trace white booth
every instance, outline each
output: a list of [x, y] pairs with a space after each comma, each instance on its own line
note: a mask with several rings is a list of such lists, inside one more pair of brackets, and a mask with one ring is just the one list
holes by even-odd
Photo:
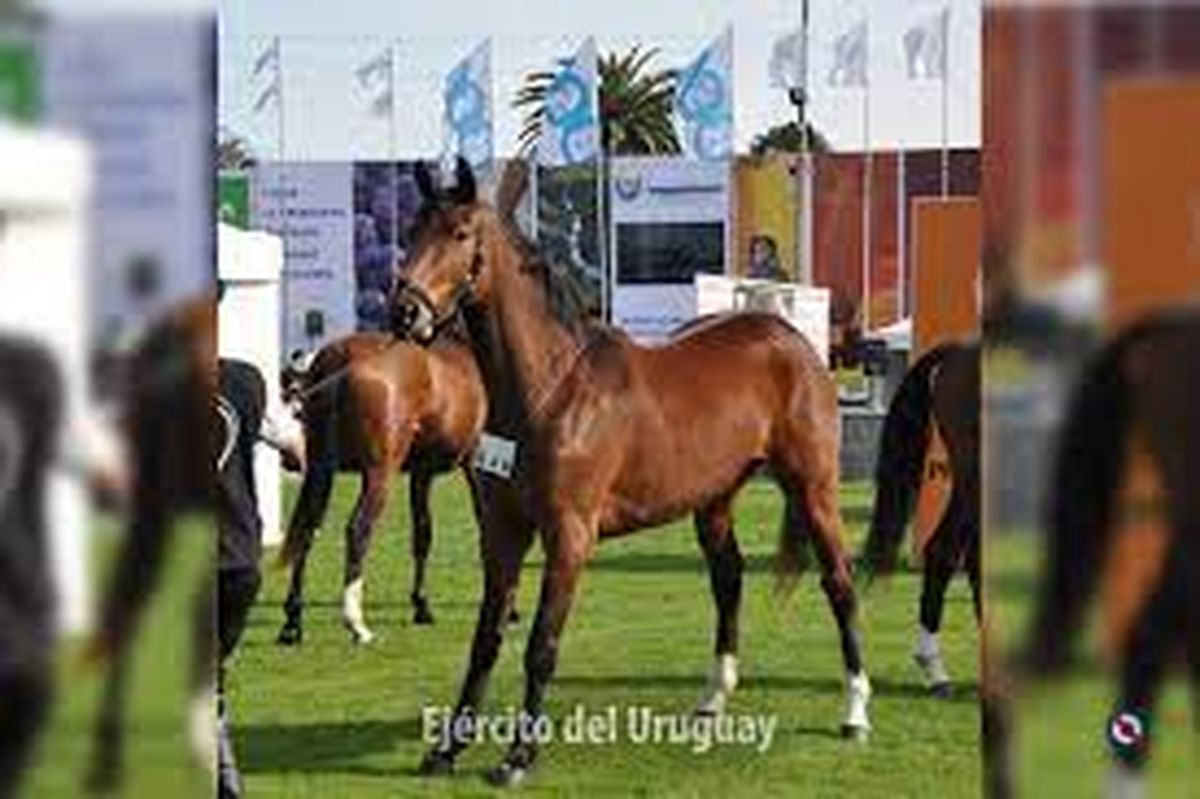
[[[283, 242], [279, 237], [263, 232], [247, 232], [221, 223], [218, 228], [218, 255], [219, 277], [224, 287], [218, 315], [218, 346], [220, 356], [247, 361], [259, 369], [267, 383], [267, 401], [269, 412], [278, 416], [285, 413], [280, 393], [281, 335], [280, 282], [283, 266]], [[279, 453], [260, 443], [256, 455], [256, 489], [263, 526], [264, 544], [271, 545], [282, 542], [281, 467]]]
[[782, 317], [807, 338], [819, 354], [823, 363], [829, 364], [831, 325], [831, 290], [827, 288], [767, 280], [702, 274], [696, 276], [694, 290], [696, 316], [736, 310], [752, 310], [773, 313]]
[[[0, 119], [0, 334], [29, 337], [47, 348], [57, 360], [64, 388], [64, 429], [60, 449], [74, 437], [65, 430], [79, 430], [88, 408], [87, 327], [88, 307], [86, 285], [87, 210], [91, 191], [91, 160], [85, 145], [73, 139], [38, 131], [8, 127]], [[87, 553], [89, 518], [86, 487], [78, 477], [60, 468], [52, 472], [47, 495], [51, 562], [57, 593], [60, 630], [69, 633], [83, 632], [89, 626], [89, 611]]]

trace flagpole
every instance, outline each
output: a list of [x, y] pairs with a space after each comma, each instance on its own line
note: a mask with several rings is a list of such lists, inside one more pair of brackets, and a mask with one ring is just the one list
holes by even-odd
[[906, 164], [905, 150], [902, 146], [897, 155], [897, 214], [898, 262], [897, 317], [901, 320], [906, 317], [908, 309], [907, 274], [908, 267], [907, 260], [907, 217]]
[[941, 166], [941, 195], [944, 200], [950, 196], [949, 134], [948, 127], [948, 91], [949, 55], [948, 8], [943, 11], [941, 34], [942, 32], [942, 69], [941, 73], [942, 95], [942, 143]]
[[[388, 114], [388, 156], [389, 160], [388, 171], [393, 185], [392, 196], [392, 206], [390, 210], [391, 224], [392, 253], [395, 258], [399, 250], [398, 232], [399, 228], [398, 210], [399, 202], [399, 171], [397, 162], [396, 141], [396, 75], [398, 64], [398, 49], [397, 40], [391, 39], [388, 43], [388, 91], [389, 95]], [[399, 264], [393, 263], [391, 267], [394, 274]]]
[[814, 216], [813, 168], [812, 147], [808, 117], [808, 106], [810, 81], [809, 70], [809, 31], [810, 15], [809, 0], [802, 0], [802, 59], [803, 93], [800, 118], [803, 145], [802, 160], [802, 233], [803, 259], [801, 265], [801, 282], [810, 285], [814, 282], [813, 224]]
[[863, 182], [862, 241], [863, 246], [862, 263], [862, 286], [861, 307], [862, 329], [865, 333], [870, 327], [870, 272], [872, 243], [871, 216], [872, 180], [873, 163], [871, 147], [869, 89], [870, 85], [869, 68], [869, 25], [864, 34], [867, 54], [865, 58], [863, 93], [864, 168]]

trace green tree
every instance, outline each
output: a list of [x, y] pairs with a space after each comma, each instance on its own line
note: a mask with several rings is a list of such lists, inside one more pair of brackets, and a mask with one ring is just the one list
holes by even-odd
[[[601, 147], [607, 155], [677, 154], [680, 149], [672, 118], [675, 70], [652, 68], [651, 62], [660, 52], [655, 48], [644, 50], [636, 45], [623, 55], [612, 53], [599, 56]], [[536, 145], [544, 116], [546, 95], [554, 77], [553, 71], [539, 71], [528, 74], [513, 103], [514, 107], [528, 109], [519, 138], [520, 151], [528, 154]]]
[[[755, 155], [765, 155], [772, 152], [801, 153], [804, 149], [804, 137], [799, 123], [794, 121], [772, 127], [755, 137], [751, 145], [751, 152]], [[809, 145], [812, 152], [820, 154], [829, 152], [829, 145], [822, 133], [808, 123]]]

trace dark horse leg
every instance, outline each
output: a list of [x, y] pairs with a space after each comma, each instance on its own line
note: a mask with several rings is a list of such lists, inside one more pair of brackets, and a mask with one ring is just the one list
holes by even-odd
[[1188, 558], [1186, 548], [1178, 544], [1168, 549], [1162, 578], [1131, 627], [1121, 647], [1119, 695], [1109, 724], [1108, 739], [1114, 760], [1114, 767], [1109, 777], [1108, 795], [1116, 797], [1135, 797], [1144, 795], [1142, 775], [1150, 754], [1155, 708], [1164, 678], [1183, 637], [1183, 650], [1195, 674], [1200, 676], [1200, 645], [1193, 634], [1199, 631], [1194, 602], [1199, 594], [1195, 582], [1200, 568]]
[[474, 714], [484, 694], [487, 681], [498, 657], [503, 637], [505, 616], [513, 604], [519, 580], [521, 565], [533, 539], [533, 526], [524, 512], [520, 496], [514, 490], [488, 482], [477, 484], [477, 479], [469, 475], [476, 514], [480, 527], [484, 582], [477, 623], [471, 647], [468, 669], [453, 716], [438, 731], [426, 730], [427, 734], [436, 732], [436, 739], [420, 765], [419, 772], [425, 776], [451, 772], [456, 757], [472, 740]]
[[432, 472], [421, 466], [413, 466], [410, 477], [410, 514], [412, 530], [411, 549], [413, 560], [413, 582], [410, 597], [414, 613], [413, 620], [415, 624], [423, 625], [432, 624], [434, 621], [424, 589], [427, 562], [431, 547], [432, 527], [429, 505], [429, 492], [433, 477]]
[[524, 657], [526, 685], [522, 716], [513, 745], [501, 763], [488, 774], [489, 781], [496, 785], [513, 786], [520, 784], [535, 761], [538, 750], [538, 728], [541, 724], [544, 695], [555, 670], [561, 635], [573, 601], [583, 567], [593, 548], [596, 538], [596, 528], [575, 514], [561, 514], [543, 534], [542, 541], [546, 559], [538, 605]]
[[699, 715], [716, 715], [722, 712], [738, 681], [738, 620], [744, 564], [733, 529], [730, 497], [715, 502], [695, 515], [697, 535], [709, 569], [710, 585], [717, 611], [715, 659], [708, 690], [696, 709]]
[[[964, 538], [968, 532], [965, 526], [970, 521], [965, 518], [965, 506], [959, 491], [954, 491], [942, 519], [927, 545], [924, 555], [923, 581], [919, 607], [919, 623], [916, 648], [913, 659], [924, 675], [931, 694], [940, 698], [949, 698], [952, 693], [952, 682], [942, 658], [938, 636], [943, 615], [945, 594], [964, 553]], [[971, 586], [977, 585], [978, 572], [977, 568]], [[976, 562], [979, 550], [975, 547]]]
[[285, 621], [277, 636], [277, 643], [284, 645], [295, 645], [301, 643], [303, 635], [302, 619], [303, 615], [305, 572], [315, 530], [322, 524], [333, 484], [333, 469], [325, 463], [310, 463], [304, 477], [299, 497], [290, 522], [289, 539], [296, 540], [296, 547], [293, 557], [288, 593], [284, 603]]
[[774, 468], [786, 495], [785, 534], [797, 540], [806, 540], [810, 534], [822, 572], [821, 584], [838, 627], [841, 651], [847, 684], [846, 708], [841, 728], [843, 737], [864, 741], [871, 731], [868, 711], [871, 692], [870, 682], [864, 667], [856, 624], [857, 603], [850, 562], [842, 543], [837, 478], [837, 450], [836, 444], [820, 449], [813, 447], [807, 460], [787, 452]]
[[391, 468], [386, 464], [373, 466], [363, 472], [360, 493], [355, 509], [345, 531], [346, 548], [342, 614], [344, 624], [351, 634], [353, 642], [360, 644], [370, 644], [374, 639], [374, 633], [367, 627], [363, 610], [364, 564], [377, 521], [385, 506], [392, 472]]

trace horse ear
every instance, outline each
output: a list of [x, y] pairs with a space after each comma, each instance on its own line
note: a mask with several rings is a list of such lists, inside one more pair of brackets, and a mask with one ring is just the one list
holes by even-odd
[[457, 203], [465, 205], [474, 203], [477, 198], [477, 187], [472, 168], [465, 158], [458, 156], [456, 164], [456, 177], [454, 193], [454, 198]]
[[427, 205], [436, 202], [437, 196], [432, 177], [427, 166], [424, 161], [417, 161], [414, 167], [414, 177], [423, 200]]

